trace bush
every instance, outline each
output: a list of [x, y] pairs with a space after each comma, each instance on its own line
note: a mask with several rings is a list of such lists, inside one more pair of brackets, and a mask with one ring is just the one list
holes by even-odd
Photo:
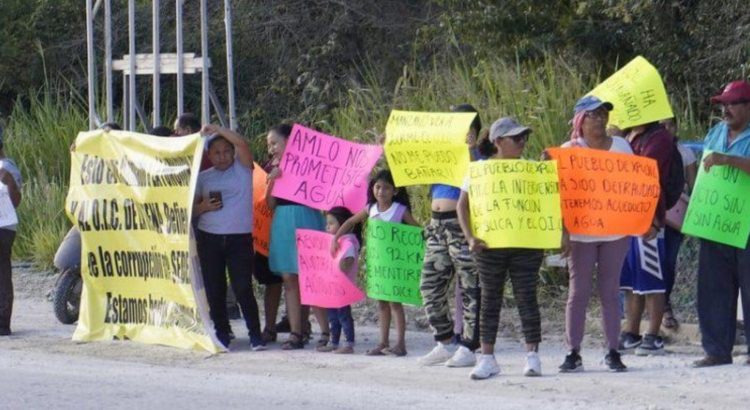
[[71, 90], [66, 93], [54, 93], [49, 90], [57, 87], [47, 87], [42, 92], [30, 94], [27, 105], [16, 104], [8, 123], [7, 136], [5, 143], [7, 156], [16, 162], [23, 176], [22, 202], [18, 210], [19, 216], [18, 235], [16, 239], [14, 257], [21, 259], [30, 260], [37, 266], [46, 268], [51, 266], [56, 249], [70, 225], [64, 213], [64, 205], [68, 185], [70, 162], [69, 148], [79, 131], [87, 129], [87, 112], [80, 98]]

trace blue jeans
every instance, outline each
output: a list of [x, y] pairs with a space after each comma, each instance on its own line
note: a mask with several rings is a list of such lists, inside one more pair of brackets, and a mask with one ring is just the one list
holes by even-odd
[[331, 341], [332, 345], [339, 345], [342, 328], [348, 345], [353, 345], [355, 340], [354, 325], [353, 319], [351, 311], [351, 306], [348, 306], [336, 309], [332, 308], [327, 309], [331, 335]]
[[750, 280], [750, 248], [740, 249], [730, 246], [706, 240], [701, 240], [699, 259], [698, 284], [698, 315], [702, 337], [702, 345], [707, 355], [714, 356], [724, 360], [730, 360], [736, 334], [737, 306], [738, 292], [742, 293], [744, 324], [746, 335], [750, 335]]

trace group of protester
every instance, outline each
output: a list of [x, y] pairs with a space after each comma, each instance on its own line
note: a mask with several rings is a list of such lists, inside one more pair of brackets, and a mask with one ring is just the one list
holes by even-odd
[[[301, 305], [296, 229], [322, 230], [334, 235], [330, 253], [340, 257], [339, 269], [355, 281], [357, 277], [362, 226], [368, 219], [417, 225], [406, 190], [396, 185], [388, 169], [377, 170], [369, 181], [366, 207], [355, 213], [340, 206], [324, 212], [273, 195], [273, 189], [281, 174], [280, 162], [292, 129], [287, 123], [271, 128], [266, 137], [268, 151], [266, 197], [273, 214], [268, 257], [253, 253], [252, 236], [253, 155], [246, 140], [233, 130], [209, 124], [201, 126], [195, 117], [188, 115], [177, 119], [174, 131], [163, 130], [165, 135], [185, 135], [199, 131], [206, 137], [206, 154], [195, 192], [194, 221], [199, 256], [210, 312], [217, 339], [228, 348], [234, 338], [227, 310], [227, 278], [246, 324], [252, 350], [262, 350], [277, 338], [276, 316], [284, 288], [289, 336], [281, 345], [282, 350], [301, 349], [311, 340], [309, 313], [311, 309], [321, 330], [315, 350], [354, 353], [355, 335], [351, 307], [328, 309]], [[643, 124], [622, 131], [607, 127], [612, 104], [586, 95], [574, 107], [569, 138], [562, 146], [646, 156], [655, 160], [659, 169], [661, 192], [651, 227], [641, 238], [568, 234], [564, 231], [561, 247], [567, 260], [570, 279], [566, 313], [565, 339], [569, 351], [559, 368], [560, 372], [583, 371], [581, 352], [588, 302], [596, 282], [606, 343], [605, 365], [612, 371], [626, 371], [620, 351], [632, 349], [640, 355], [663, 354], [664, 342], [658, 335], [666, 312], [666, 327], [677, 326], [667, 298], [674, 284], [676, 256], [683, 235], [668, 225], [668, 210], [673, 204], [667, 189], [675, 165], [685, 169], [685, 194], [689, 194], [695, 179], [696, 158], [683, 148], [678, 152], [674, 121]], [[521, 321], [527, 352], [523, 375], [539, 377], [542, 373], [538, 351], [541, 340], [541, 319], [537, 300], [538, 274], [544, 255], [543, 250], [514, 248], [492, 249], [472, 232], [468, 193], [472, 182], [467, 178], [461, 188], [439, 183], [430, 187], [432, 215], [424, 230], [426, 247], [420, 289], [436, 346], [418, 361], [425, 366], [471, 367], [472, 379], [485, 379], [501, 372], [494, 353], [506, 277], [510, 278]], [[701, 239], [698, 279], [698, 314], [705, 357], [693, 364], [698, 367], [731, 363], [736, 327], [737, 293], [742, 292], [744, 317], [750, 317], [750, 251]], [[709, 131], [704, 147], [712, 151], [700, 164], [707, 170], [716, 165], [726, 165], [750, 174], [750, 83], [735, 80], [710, 101], [722, 106], [723, 120]], [[500, 118], [483, 132], [478, 113], [465, 139], [473, 160], [520, 159], [533, 130], [509, 117]], [[399, 303], [378, 301], [380, 341], [367, 355], [406, 355], [404, 307]], [[0, 334], [9, 334], [12, 291], [10, 280], [10, 250], [15, 226], [0, 227]], [[3, 157], [0, 144], [0, 180], [7, 186], [15, 207], [20, 199], [20, 176], [11, 161]], [[659, 252], [664, 278], [659, 278], [639, 263], [639, 247], [652, 247]], [[262, 330], [251, 277], [264, 286], [265, 325]], [[646, 332], [641, 336], [640, 319], [645, 308], [651, 318]], [[621, 331], [620, 291], [625, 291], [625, 324]], [[470, 104], [451, 107], [453, 112], [478, 112]], [[389, 337], [391, 318], [395, 322], [396, 338], [392, 346]], [[450, 298], [455, 298], [455, 316], [450, 313]], [[745, 321], [745, 332], [750, 335], [750, 324]]]
[[[228, 346], [232, 337], [225, 311], [225, 265], [247, 324], [253, 349], [260, 350], [276, 338], [275, 320], [266, 321], [266, 328], [261, 332], [249, 277], [254, 274], [260, 283], [277, 284], [279, 275], [284, 287], [290, 334], [282, 349], [302, 349], [310, 338], [308, 308], [300, 303], [295, 230], [302, 229], [324, 230], [335, 235], [331, 248], [332, 255], [342, 255], [340, 270], [356, 278], [361, 225], [370, 218], [416, 225], [406, 190], [395, 185], [388, 169], [376, 172], [370, 181], [366, 208], [354, 214], [339, 206], [324, 213], [273, 195], [273, 187], [281, 174], [280, 161], [292, 128], [286, 124], [272, 128], [267, 135], [269, 161], [264, 168], [269, 172], [266, 191], [269, 206], [274, 209], [269, 257], [250, 262], [251, 214], [247, 205], [251, 189], [252, 155], [245, 141], [230, 130], [205, 125], [203, 133], [215, 135], [208, 144], [208, 156], [214, 167], [200, 174], [196, 200], [198, 243], [212, 317], [219, 340]], [[566, 311], [566, 343], [570, 351], [559, 368], [561, 372], [583, 371], [581, 352], [588, 301], [596, 282], [602, 307], [602, 320], [607, 348], [605, 363], [611, 371], [626, 371], [620, 351], [633, 349], [640, 355], [663, 354], [665, 345], [658, 333], [667, 312], [666, 328], [678, 326], [666, 297], [673, 287], [677, 251], [682, 238], [678, 230], [667, 225], [667, 212], [676, 200], [669, 198], [669, 185], [676, 166], [688, 195], [695, 179], [696, 156], [677, 143], [674, 120], [642, 124], [623, 131], [607, 126], [612, 104], [589, 95], [580, 99], [574, 109], [570, 138], [562, 147], [580, 147], [654, 158], [659, 169], [661, 193], [651, 227], [642, 237], [577, 235], [564, 232], [562, 248], [568, 262], [570, 286]], [[538, 273], [544, 254], [540, 249], [491, 249], [471, 231], [468, 178], [461, 188], [440, 184], [430, 187], [432, 216], [424, 231], [426, 246], [420, 290], [437, 346], [419, 360], [420, 364], [472, 367], [471, 378], [483, 380], [500, 372], [494, 353], [504, 286], [509, 275], [521, 319], [527, 353], [524, 376], [542, 375], [538, 350], [541, 339], [541, 323], [537, 297]], [[737, 292], [749, 293], [750, 270], [743, 264], [750, 252], [701, 239], [698, 302], [705, 357], [694, 364], [699, 367], [730, 363], [735, 329]], [[729, 165], [750, 173], [750, 84], [737, 80], [711, 101], [722, 106], [724, 119], [709, 132], [705, 148], [715, 151], [703, 159], [702, 166]], [[508, 117], [498, 119], [483, 134], [478, 114], [466, 136], [472, 159], [520, 159], [533, 130]], [[318, 350], [353, 353], [354, 335], [351, 307], [327, 310], [311, 307], [320, 327]], [[367, 355], [406, 355], [404, 309], [400, 303], [378, 301], [380, 341]], [[640, 247], [652, 247], [659, 255], [663, 276], [656, 275], [640, 262]], [[645, 308], [651, 320], [644, 334], [640, 333], [640, 320]], [[449, 310], [452, 281], [455, 282], [456, 317]], [[621, 328], [620, 292], [625, 292], [625, 326]], [[390, 318], [396, 322], [396, 344], [389, 344]], [[451, 107], [454, 112], [477, 112], [470, 104]], [[750, 298], [744, 297], [744, 312], [749, 314]], [[347, 340], [341, 342], [342, 328]]]

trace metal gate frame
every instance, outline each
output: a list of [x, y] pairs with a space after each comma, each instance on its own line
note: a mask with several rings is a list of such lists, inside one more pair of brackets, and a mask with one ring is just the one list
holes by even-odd
[[[201, 119], [204, 124], [210, 122], [212, 104], [222, 124], [236, 130], [236, 118], [232, 38], [232, 9], [230, 0], [224, 0], [224, 15], [227, 73], [228, 107], [228, 121], [210, 82], [210, 68], [208, 32], [208, 13], [207, 0], [200, 0], [201, 57], [186, 61], [186, 54], [183, 49], [183, 9], [185, 0], [175, 0], [176, 14], [176, 54], [162, 53], [160, 47], [161, 32], [159, 10], [161, 0], [152, 0], [152, 54], [140, 55], [136, 53], [135, 31], [136, 27], [135, 10], [135, 0], [128, 0], [128, 54], [124, 55], [122, 60], [113, 60], [111, 0], [86, 0], [87, 54], [88, 101], [89, 129], [94, 129], [103, 123], [97, 111], [97, 72], [94, 39], [94, 25], [95, 19], [103, 2], [104, 8], [104, 40], [105, 52], [104, 61], [106, 121], [114, 121], [113, 88], [113, 70], [123, 71], [123, 128], [134, 131], [136, 127], [136, 113], [147, 130], [160, 125], [161, 74], [175, 74], [177, 78], [177, 116], [184, 114], [184, 75], [201, 72]], [[136, 75], [152, 75], [152, 98], [153, 109], [150, 124], [137, 101]]]

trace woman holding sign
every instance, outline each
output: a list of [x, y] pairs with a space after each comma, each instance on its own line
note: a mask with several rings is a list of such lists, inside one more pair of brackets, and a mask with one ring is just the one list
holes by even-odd
[[[298, 276], [298, 260], [295, 231], [299, 229], [310, 229], [323, 231], [325, 227], [325, 219], [319, 211], [303, 205], [284, 199], [272, 196], [273, 187], [277, 178], [281, 176], [280, 161], [291, 133], [292, 127], [286, 124], [282, 124], [271, 129], [267, 136], [268, 151], [271, 156], [274, 167], [268, 175], [268, 184], [266, 190], [266, 196], [269, 206], [274, 212], [271, 228], [269, 254], [269, 267], [273, 273], [283, 278], [287, 311], [290, 324], [290, 334], [289, 339], [281, 345], [283, 350], [302, 349], [306, 342], [304, 337], [303, 320], [309, 316], [309, 308], [301, 305]], [[319, 308], [312, 308], [321, 327], [321, 338], [318, 343], [323, 346], [327, 345], [330, 334], [326, 311]]]
[[[500, 369], [494, 355], [494, 347], [496, 339], [506, 276], [510, 276], [521, 319], [527, 350], [527, 360], [523, 372], [525, 376], [541, 376], [541, 363], [538, 356], [538, 346], [541, 339], [541, 322], [537, 298], [538, 273], [543, 257], [543, 249], [511, 248], [489, 249], [486, 242], [476, 237], [472, 227], [469, 205], [470, 178], [466, 179], [458, 203], [458, 216], [461, 228], [468, 242], [470, 250], [474, 253], [478, 271], [481, 290], [480, 327], [481, 349], [481, 357], [470, 373], [471, 378], [476, 380], [489, 378], [499, 373]], [[488, 137], [482, 141], [482, 145], [491, 145], [494, 151], [490, 159], [520, 159], [531, 131], [529, 127], [520, 125], [512, 118], [506, 117], [493, 122]]]
[[[566, 310], [566, 342], [570, 351], [559, 368], [562, 373], [583, 371], [582, 359], [579, 353], [584, 333], [587, 306], [592, 290], [594, 266], [598, 267], [597, 285], [602, 309], [602, 321], [608, 348], [608, 352], [605, 357], [605, 362], [611, 371], [621, 372], [626, 370], [618, 351], [618, 338], [620, 330], [619, 287], [620, 272], [629, 247], [629, 239], [625, 236], [601, 236], [570, 234], [563, 234], [563, 254], [568, 257], [569, 279], [569, 292]], [[585, 96], [576, 103], [570, 138], [562, 147], [576, 147], [632, 154], [633, 152], [628, 142], [622, 138], [607, 136], [606, 127], [613, 105], [593, 96]]]
[[[444, 364], [449, 367], [469, 367], [474, 365], [476, 361], [473, 351], [478, 347], [479, 331], [478, 327], [480, 291], [475, 263], [470, 254], [468, 243], [460, 227], [456, 210], [461, 190], [455, 186], [436, 184], [430, 187], [432, 217], [425, 228], [426, 246], [421, 278], [420, 289], [428, 319], [437, 345], [427, 354], [419, 359], [420, 364], [427, 366]], [[473, 160], [480, 156], [476, 150], [477, 140], [482, 126], [478, 113], [470, 127], [467, 137], [467, 141]], [[448, 302], [448, 291], [455, 275], [456, 304], [455, 321], [451, 320]], [[475, 108], [467, 103], [453, 107], [452, 112], [478, 112]], [[459, 347], [454, 350], [450, 348], [455, 335], [460, 337]]]

